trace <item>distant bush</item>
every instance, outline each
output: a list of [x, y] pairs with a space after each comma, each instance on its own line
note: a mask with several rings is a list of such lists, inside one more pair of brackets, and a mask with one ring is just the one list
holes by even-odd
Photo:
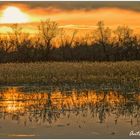
[[[133, 30], [126, 26], [119, 26], [115, 31], [111, 31], [110, 27], [106, 27], [102, 21], [98, 21], [97, 28], [93, 33], [90, 43], [88, 39], [83, 39], [79, 40], [75, 38], [77, 31], [74, 31], [70, 37], [66, 39], [65, 36], [65, 31], [61, 30], [56, 22], [50, 20], [46, 20], [41, 22], [38, 28], [39, 34], [33, 37], [23, 32], [21, 27], [17, 24], [11, 25], [12, 33], [7, 33], [7, 37], [3, 37], [0, 34], [0, 63], [11, 62], [24, 62], [47, 61], [117, 61], [128, 60], [126, 61], [135, 60], [140, 60], [140, 40], [138, 36], [133, 33]], [[58, 37], [60, 42], [58, 47], [58, 43], [52, 43]]]

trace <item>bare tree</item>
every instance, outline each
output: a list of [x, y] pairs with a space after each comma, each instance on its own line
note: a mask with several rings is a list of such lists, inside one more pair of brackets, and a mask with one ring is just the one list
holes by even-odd
[[10, 39], [11, 44], [15, 47], [18, 48], [21, 40], [22, 31], [23, 29], [20, 25], [16, 23], [17, 24], [12, 24], [10, 27], [12, 31], [11, 33], [8, 33], [8, 35]]
[[133, 34], [133, 30], [126, 26], [118, 26], [116, 30], [114, 32], [116, 36], [117, 41], [120, 43], [121, 46], [122, 44], [129, 41]]
[[107, 48], [110, 42], [111, 35], [111, 31], [107, 26], [106, 28], [103, 21], [99, 21], [97, 24], [97, 29], [95, 31], [95, 41], [103, 47], [104, 55], [105, 53], [106, 60], [108, 60]]
[[66, 29], [65, 31], [62, 27], [60, 35], [61, 43], [60, 48], [62, 49], [62, 53], [63, 59], [68, 59], [66, 58], [72, 59], [73, 54], [72, 51], [72, 47], [74, 43], [75, 37], [78, 31], [76, 30], [75, 29], [72, 33], [72, 35], [67, 36], [66, 33]]
[[52, 47], [52, 42], [54, 38], [58, 35], [59, 31], [58, 24], [54, 21], [50, 21], [52, 20], [48, 19], [45, 21], [41, 21], [40, 25], [38, 26], [39, 32], [39, 34], [41, 37], [46, 49], [46, 56], [48, 59], [50, 51]]
[[115, 43], [118, 48], [121, 48], [121, 59], [130, 60], [137, 59], [138, 53], [139, 42], [137, 37], [138, 36], [134, 35], [132, 28], [131, 30], [128, 26], [118, 26], [116, 30], [114, 31], [115, 35], [115, 39], [114, 39], [116, 43]]

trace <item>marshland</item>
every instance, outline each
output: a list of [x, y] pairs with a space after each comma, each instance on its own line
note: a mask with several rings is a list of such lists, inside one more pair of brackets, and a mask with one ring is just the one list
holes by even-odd
[[90, 85], [90, 87], [104, 87], [116, 88], [139, 89], [140, 83], [140, 62], [138, 61], [132, 61], [128, 62], [126, 61], [122, 61], [120, 62], [49, 62], [27, 63], [14, 63], [0, 64], [0, 82], [1, 86], [6, 85], [39, 85], [55, 86], [72, 85], [87, 86]]
[[[10, 26], [12, 32], [5, 35], [1, 35], [0, 42], [0, 111], [0, 138], [130, 138], [130, 130], [139, 131], [140, 121], [139, 119], [140, 115], [140, 63], [140, 57], [139, 53], [140, 45], [139, 37], [133, 34], [132, 30], [125, 26], [118, 27], [116, 32], [112, 32], [109, 28], [105, 26], [103, 22], [98, 22], [96, 31], [95, 31], [97, 39], [92, 36], [80, 40], [76, 37], [77, 31], [73, 31], [70, 37], [64, 37], [66, 31], [59, 28], [56, 22], [48, 20], [40, 23], [39, 30], [39, 35], [30, 36], [22, 32], [22, 28], [17, 24]], [[131, 136], [133, 138], [139, 138], [139, 136]], [[59, 39], [58, 41], [57, 35], [59, 35]], [[57, 44], [55, 41], [57, 37]]]
[[140, 138], [140, 59], [140, 11], [139, 2], [104, 1], [74, 1], [54, 1], [0, 1], [0, 138], [18, 139], [23, 138], [29, 138], [33, 139], [40, 138], [48, 139], [46, 138], [68, 139], [77, 138], [81, 139], [108, 138], [120, 138], [131, 139]]
[[[23, 27], [18, 24], [10, 25], [11, 32], [0, 36], [0, 133], [0, 138], [104, 138], [130, 138], [129, 134], [132, 129], [136, 131], [139, 130], [140, 122], [139, 118], [140, 100], [139, 92], [140, 82], [140, 38], [127, 26], [119, 26], [116, 30], [112, 31], [110, 28], [105, 26], [104, 22], [100, 21], [97, 24], [96, 29], [89, 34], [79, 39], [77, 36], [79, 35], [77, 30], [73, 30], [69, 36], [67, 36], [67, 31], [59, 27], [55, 21], [47, 20], [41, 22], [38, 27], [38, 34], [32, 35], [23, 32]], [[137, 136], [132, 138], [137, 138]]]

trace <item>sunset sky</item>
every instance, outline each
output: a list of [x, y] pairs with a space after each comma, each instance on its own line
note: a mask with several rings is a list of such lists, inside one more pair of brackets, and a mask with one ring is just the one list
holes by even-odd
[[24, 23], [26, 26], [26, 30], [29, 31], [33, 32], [37, 29], [35, 25], [42, 20], [49, 18], [58, 22], [60, 26], [62, 26], [66, 28], [87, 29], [91, 29], [95, 28], [98, 21], [103, 20], [107, 26], [111, 28], [115, 28], [119, 25], [127, 25], [134, 29], [136, 32], [140, 32], [140, 2], [119, 2], [121, 1], [115, 2], [62, 2], [41, 2], [37, 1], [23, 2], [2, 2], [1, 0], [0, 5], [0, 32], [4, 32], [8, 31], [6, 24], [17, 23]]

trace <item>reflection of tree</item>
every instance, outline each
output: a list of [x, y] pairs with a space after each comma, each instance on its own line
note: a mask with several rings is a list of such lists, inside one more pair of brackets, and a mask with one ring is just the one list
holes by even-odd
[[[52, 110], [52, 104], [51, 97], [51, 93], [49, 91], [48, 96], [47, 103], [45, 108], [47, 107], [48, 108], [48, 114], [47, 112], [48, 118], [47, 120], [50, 124], [51, 122], [51, 120], [53, 116], [53, 114], [51, 110]], [[44, 118], [45, 120], [46, 116], [46, 112], [47, 110], [45, 109]]]
[[105, 116], [105, 114], [107, 110], [106, 109], [106, 97], [107, 93], [105, 92], [104, 91], [103, 98], [100, 102], [99, 105], [99, 119], [101, 124], [105, 119], [106, 114]]
[[33, 123], [38, 123], [40, 122], [47, 123], [51, 124], [59, 119], [63, 116], [71, 117], [71, 115], [87, 117], [89, 114], [93, 117], [98, 116], [99, 122], [102, 123], [106, 120], [107, 116], [110, 115], [114, 114], [116, 116], [114, 121], [117, 125], [117, 121], [120, 116], [127, 117], [131, 118], [130, 119], [131, 124], [133, 125], [133, 119], [137, 120], [137, 125], [139, 125], [140, 121], [139, 119], [140, 115], [140, 105], [139, 107], [140, 101], [140, 97], [139, 93], [128, 94], [126, 93], [112, 91], [100, 92], [96, 92], [91, 90], [87, 91], [79, 91], [73, 90], [70, 92], [63, 91], [59, 91], [40, 93], [25, 93], [19, 90], [20, 89], [12, 88], [14, 89], [10, 89], [0, 92], [0, 117], [1, 119], [5, 119], [8, 117], [12, 118], [11, 119], [19, 121], [21, 117], [25, 119], [24, 124], [26, 125], [28, 122]]

